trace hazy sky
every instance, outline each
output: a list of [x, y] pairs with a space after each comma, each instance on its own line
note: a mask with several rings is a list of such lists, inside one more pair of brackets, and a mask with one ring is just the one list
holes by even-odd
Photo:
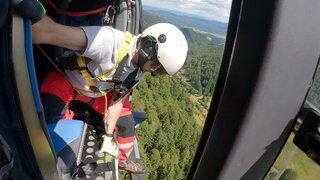
[[187, 13], [192, 14], [196, 14], [200, 16], [206, 17], [206, 18], [224, 22], [228, 22], [229, 15], [231, 6], [231, 1], [233, 0], [142, 0], [142, 5], [155, 6], [159, 7]]

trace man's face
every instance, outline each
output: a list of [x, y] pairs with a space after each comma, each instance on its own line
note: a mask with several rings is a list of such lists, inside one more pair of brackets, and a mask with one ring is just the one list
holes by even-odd
[[[159, 61], [160, 60], [155, 59], [153, 60], [148, 60], [143, 66], [142, 70], [145, 72], [151, 72], [156, 75], [158, 75], [167, 74], [167, 73]], [[141, 41], [139, 41], [136, 48], [138, 49], [134, 55], [133, 58], [134, 63], [136, 63], [137, 64], [139, 60], [139, 50], [141, 47]]]
[[158, 60], [150, 60], [146, 62], [143, 67], [143, 71], [146, 72], [151, 72], [156, 75], [160, 75], [167, 74], [167, 73], [164, 68]]

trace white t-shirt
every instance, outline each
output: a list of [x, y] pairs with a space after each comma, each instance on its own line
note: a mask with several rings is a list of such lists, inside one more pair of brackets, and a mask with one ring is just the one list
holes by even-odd
[[[111, 80], [113, 76], [116, 69], [115, 67], [118, 54], [117, 52], [120, 45], [124, 37], [123, 32], [113, 28], [106, 26], [85, 26], [81, 27], [85, 33], [87, 38], [87, 45], [86, 50], [82, 53], [78, 53], [78, 55], [86, 57], [92, 60], [87, 64], [87, 68], [93, 76], [98, 76], [113, 69], [107, 79]], [[83, 94], [90, 97], [98, 97], [102, 95], [98, 89], [104, 90], [112, 87], [113, 83], [103, 82], [98, 82], [95, 78], [91, 79], [97, 83], [97, 89], [91, 88], [87, 85], [86, 81], [80, 73], [79, 70], [65, 70], [66, 75], [72, 86], [78, 90]], [[132, 56], [135, 49], [136, 42], [139, 36], [135, 36], [133, 39], [132, 47], [130, 47], [128, 54], [128, 59], [123, 71], [123, 74], [121, 78], [122, 81], [132, 72], [138, 67], [132, 63]], [[139, 69], [138, 78], [139, 79], [143, 77], [145, 73], [141, 73]]]

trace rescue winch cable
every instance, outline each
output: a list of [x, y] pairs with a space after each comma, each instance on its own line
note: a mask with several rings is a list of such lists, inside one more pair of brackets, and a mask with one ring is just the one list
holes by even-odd
[[[40, 46], [41, 45], [36, 45], [46, 58], [55, 68], [64, 78], [68, 79], [64, 72], [58, 67], [58, 66], [47, 54]], [[81, 94], [76, 88], [72, 88], [79, 94]]]

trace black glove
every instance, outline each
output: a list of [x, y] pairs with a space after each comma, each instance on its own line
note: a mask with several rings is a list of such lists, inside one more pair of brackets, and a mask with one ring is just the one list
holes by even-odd
[[45, 9], [41, 3], [37, 0], [14, 0], [13, 5], [14, 3], [14, 9], [16, 10], [24, 17], [31, 19], [32, 23], [33, 24], [39, 21], [44, 17], [45, 13]]

